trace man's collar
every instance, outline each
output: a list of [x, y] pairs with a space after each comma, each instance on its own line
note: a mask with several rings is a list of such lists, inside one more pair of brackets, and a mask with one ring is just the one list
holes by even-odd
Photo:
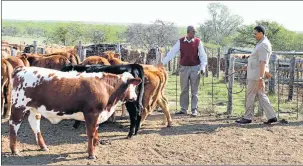
[[256, 44], [259, 44], [265, 40], [266, 39], [268, 38], [264, 35], [264, 37]]
[[187, 39], [187, 37], [185, 37], [184, 40], [185, 43], [187, 41], [189, 43], [194, 42], [194, 38], [193, 38], [190, 40]]

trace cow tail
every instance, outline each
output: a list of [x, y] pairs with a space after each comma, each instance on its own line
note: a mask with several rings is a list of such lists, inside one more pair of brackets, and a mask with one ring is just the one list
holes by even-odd
[[140, 109], [139, 114], [140, 114], [140, 116], [143, 111], [143, 102], [144, 88], [145, 78], [144, 74], [144, 70], [142, 66], [138, 64], [139, 77], [142, 81], [138, 86], [139, 95], [137, 100], [138, 102], [138, 108]]

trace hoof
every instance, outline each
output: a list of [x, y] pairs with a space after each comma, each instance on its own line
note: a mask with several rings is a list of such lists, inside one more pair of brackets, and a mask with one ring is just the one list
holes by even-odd
[[12, 151], [11, 156], [21, 156], [20, 152], [16, 151], [14, 152], [13, 153]]
[[88, 158], [90, 160], [95, 160], [96, 158], [96, 156], [94, 155], [89, 155]]
[[43, 151], [48, 151], [50, 150], [46, 147], [39, 150]]
[[129, 135], [125, 138], [127, 139], [131, 139], [135, 137], [135, 135]]
[[172, 122], [169, 122], [167, 126], [168, 128], [172, 127]]

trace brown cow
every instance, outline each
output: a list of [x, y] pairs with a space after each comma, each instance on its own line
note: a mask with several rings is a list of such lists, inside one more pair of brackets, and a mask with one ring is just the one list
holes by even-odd
[[14, 67], [12, 68], [16, 68], [18, 66], [25, 66], [29, 67], [30, 65], [29, 61], [26, 59], [28, 58], [26, 54], [23, 54], [19, 56], [12, 56], [5, 59]]
[[[158, 67], [151, 65], [142, 65], [142, 66], [144, 70], [145, 79], [144, 86], [144, 93], [143, 104], [144, 110], [142, 114], [141, 119], [140, 126], [141, 126], [147, 117], [155, 108], [158, 104], [162, 109], [164, 114], [164, 119], [163, 124], [167, 124], [168, 127], [171, 127], [172, 123], [172, 119], [170, 114], [169, 112], [168, 101], [166, 97], [164, 95], [164, 89], [166, 85], [168, 79], [168, 75], [166, 70], [163, 68]], [[124, 62], [117, 58], [120, 55], [109, 51], [106, 51], [102, 56], [107, 58], [111, 64], [112, 65], [127, 64], [127, 62]], [[125, 109], [122, 110], [122, 115], [125, 114]]]
[[17, 149], [17, 133], [21, 124], [24, 119], [25, 113], [29, 111], [28, 121], [35, 135], [38, 144], [42, 150], [47, 151], [48, 149], [45, 143], [40, 130], [40, 120], [42, 116], [49, 120], [52, 124], [56, 124], [65, 119], [73, 119], [85, 121], [88, 140], [88, 149], [89, 159], [95, 159], [94, 151], [95, 147], [99, 142], [98, 135], [98, 125], [108, 119], [113, 113], [118, 102], [132, 101], [138, 99], [135, 90], [136, 86], [141, 83], [141, 78], [135, 78], [128, 72], [118, 75], [107, 73], [91, 73], [63, 72], [50, 69], [35, 67], [17, 67], [13, 73], [13, 100], [12, 113], [9, 122], [10, 149], [13, 154], [18, 154]]
[[45, 48], [45, 52], [46, 54], [50, 54], [58, 52], [67, 52], [75, 49], [75, 47], [73, 46], [64, 46], [56, 45], [52, 45], [50, 46], [46, 46]]
[[80, 64], [85, 65], [89, 65], [98, 64], [107, 65], [111, 65], [107, 59], [99, 56], [92, 56], [88, 57]]
[[74, 50], [70, 50], [67, 52], [57, 52], [49, 54], [44, 55], [42, 55], [46, 57], [54, 55], [61, 55], [67, 57], [73, 65], [80, 64], [81, 62], [79, 57]]
[[47, 57], [43, 57], [36, 55], [28, 55], [28, 58], [27, 58], [30, 64], [30, 66], [42, 67], [46, 68], [59, 70], [61, 69], [68, 64], [72, 63], [64, 56], [60, 55], [55, 55]]
[[[3, 118], [7, 118], [10, 116], [11, 112], [12, 100], [11, 102], [12, 82], [12, 76], [13, 68], [11, 64], [5, 59], [1, 59], [1, 109], [3, 112]], [[4, 107], [5, 99], [7, 102], [7, 108], [5, 111]]]
[[11, 94], [12, 88], [10, 80], [11, 80], [11, 76], [13, 69], [19, 66], [25, 66], [29, 67], [30, 66], [29, 63], [26, 58], [27, 58], [25, 54], [25, 56], [11, 56], [7, 58], [3, 58], [2, 61], [2, 87], [1, 91], [2, 95], [2, 111], [4, 108], [5, 100], [7, 104], [7, 112], [6, 110], [3, 117], [5, 118], [9, 117], [11, 108]]

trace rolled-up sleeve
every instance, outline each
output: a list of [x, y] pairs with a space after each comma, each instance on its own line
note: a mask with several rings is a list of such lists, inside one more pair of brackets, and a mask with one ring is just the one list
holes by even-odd
[[207, 64], [207, 55], [204, 49], [202, 42], [200, 40], [199, 48], [198, 46], [199, 53], [199, 57], [201, 64], [201, 69], [205, 69], [205, 68]]
[[259, 58], [260, 61], [266, 61], [264, 62], [268, 61], [269, 56], [270, 58], [269, 52], [270, 54], [269, 47], [267, 44], [263, 43], [259, 46], [258, 50]]
[[172, 59], [175, 57], [180, 49], [180, 42], [179, 39], [176, 43], [167, 54], [165, 58], [163, 59], [162, 64], [165, 65]]

